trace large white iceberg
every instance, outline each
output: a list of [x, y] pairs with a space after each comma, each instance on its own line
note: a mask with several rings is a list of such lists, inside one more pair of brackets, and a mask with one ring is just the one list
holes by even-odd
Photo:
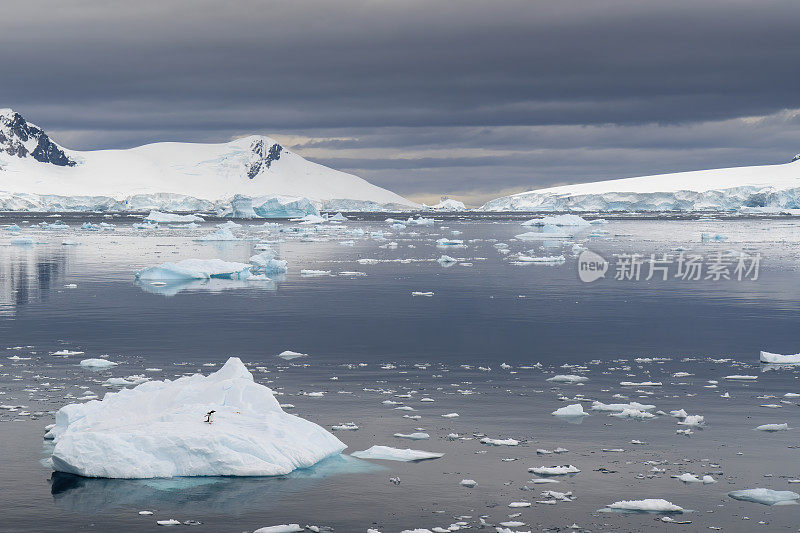
[[762, 363], [783, 364], [800, 364], [800, 354], [785, 355], [763, 351], [760, 351], [760, 360]]
[[[46, 436], [55, 440], [52, 461], [54, 470], [90, 477], [123, 478], [147, 478], [185, 476], [265, 476], [286, 474], [296, 469], [309, 467], [326, 458], [339, 453], [347, 447], [333, 435], [318, 425], [283, 411], [270, 388], [256, 383], [240, 359], [232, 357], [216, 372], [207, 376], [197, 374], [173, 380], [154, 381], [106, 395], [102, 400], [64, 406], [56, 413], [56, 423]], [[206, 423], [206, 414], [214, 410], [212, 423]]]
[[136, 278], [145, 281], [156, 281], [169, 282], [216, 278], [235, 279], [245, 279], [250, 276], [250, 264], [226, 261], [219, 259], [186, 259], [175, 263], [169, 262], [156, 266], [143, 269], [135, 273]]

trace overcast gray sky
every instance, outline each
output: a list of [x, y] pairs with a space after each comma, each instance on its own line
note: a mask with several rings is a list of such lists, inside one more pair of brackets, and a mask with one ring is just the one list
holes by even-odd
[[474, 204], [502, 194], [558, 184], [701, 168], [786, 162], [800, 150], [800, 3], [796, 0], [481, 0], [375, 0], [243, 1], [169, 0], [128, 2], [3, 0], [0, 36], [0, 107], [12, 107], [51, 133], [55, 140], [73, 149], [125, 148], [155, 141], [224, 141], [250, 132], [270, 135], [307, 158], [353, 173], [415, 199], [430, 199], [446, 193]]

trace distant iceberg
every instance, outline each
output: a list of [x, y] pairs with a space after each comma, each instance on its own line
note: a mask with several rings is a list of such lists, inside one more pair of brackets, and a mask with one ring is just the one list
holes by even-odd
[[431, 209], [439, 211], [453, 211], [457, 212], [466, 211], [467, 209], [464, 203], [460, 201], [448, 198], [445, 198], [437, 204], [430, 206], [426, 206]]
[[[89, 477], [122, 478], [148, 478], [186, 476], [267, 476], [288, 474], [296, 469], [309, 467], [328, 457], [335, 456], [346, 448], [340, 440], [317, 424], [284, 412], [270, 389], [257, 383], [240, 359], [232, 357], [216, 372], [207, 376], [199, 374], [163, 381], [149, 381], [133, 388], [106, 394], [103, 400], [67, 405], [57, 412], [55, 425], [47, 434], [56, 442], [51, 456], [54, 470]], [[207, 423], [207, 413], [212, 412], [211, 423]]]

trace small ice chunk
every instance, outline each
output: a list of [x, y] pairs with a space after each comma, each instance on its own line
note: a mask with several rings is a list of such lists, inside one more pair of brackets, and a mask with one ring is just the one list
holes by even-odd
[[338, 431], [351, 431], [358, 430], [359, 426], [352, 422], [348, 422], [332, 426], [331, 430]]
[[423, 432], [415, 432], [407, 434], [399, 433], [394, 433], [394, 437], [407, 439], [414, 440], [426, 440], [430, 438], [430, 434]]
[[572, 465], [562, 465], [558, 466], [546, 467], [547, 466], [535, 467], [529, 468], [529, 472], [539, 475], [551, 476], [558, 475], [563, 475], [579, 473], [580, 471], [578, 468]]
[[477, 481], [470, 479], [462, 479], [460, 483], [460, 485], [470, 488], [477, 486]]
[[629, 512], [660, 513], [683, 513], [685, 509], [664, 499], [644, 499], [642, 500], [626, 500], [620, 501], [607, 505], [608, 509], [616, 511]]
[[789, 430], [788, 423], [782, 423], [778, 424], [775, 423], [771, 424], [765, 424], [757, 426], [755, 429], [759, 431], [772, 432], [780, 431], [784, 431]]
[[639, 419], [639, 420], [650, 419], [656, 417], [651, 413], [645, 411], [633, 408], [626, 408], [621, 411], [613, 413], [608, 416], [612, 416], [620, 418]]
[[484, 437], [479, 441], [483, 444], [494, 446], [517, 446], [520, 442], [517, 440], [512, 438], [502, 439], [493, 439], [488, 437]]
[[582, 404], [573, 404], [566, 406], [562, 407], [551, 413], [555, 416], [568, 417], [572, 417], [589, 416], [589, 414], [584, 411]]
[[683, 425], [693, 427], [703, 427], [705, 424], [704, 416], [700, 415], [688, 415], [682, 420], [678, 422], [679, 425]]

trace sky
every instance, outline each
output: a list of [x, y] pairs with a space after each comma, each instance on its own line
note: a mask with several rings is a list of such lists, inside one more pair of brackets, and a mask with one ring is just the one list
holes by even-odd
[[4, 0], [0, 44], [0, 107], [11, 107], [47, 131], [61, 145], [78, 150], [131, 147], [157, 141], [222, 142], [247, 134], [267, 134], [308, 159], [358, 175], [415, 200], [431, 202], [446, 194], [476, 206], [497, 196], [555, 185], [696, 169], [788, 162], [800, 149], [800, 40], [797, 29], [800, 7], [798, 0], [427, 0], [321, 0], [271, 1], [143, 0], [135, 2], [98, 2], [91, 0]]

